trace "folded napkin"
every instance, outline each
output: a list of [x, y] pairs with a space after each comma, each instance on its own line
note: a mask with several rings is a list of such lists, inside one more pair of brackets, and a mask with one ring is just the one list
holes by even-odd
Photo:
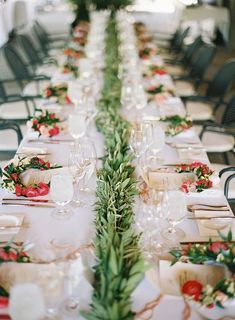
[[28, 186], [33, 184], [37, 184], [40, 182], [49, 183], [53, 175], [62, 174], [70, 174], [69, 168], [67, 167], [62, 167], [64, 168], [52, 169], [43, 171], [36, 169], [30, 169], [24, 172], [20, 175], [22, 182], [25, 186]]
[[178, 138], [184, 138], [182, 139], [192, 138], [196, 136], [196, 132], [195, 132], [194, 128], [190, 128], [178, 134], [177, 135]]
[[193, 146], [188, 149], [184, 149], [184, 147], [178, 148], [177, 151], [179, 157], [181, 161], [182, 162], [186, 163], [191, 162], [196, 160], [205, 163], [209, 164], [209, 162], [206, 151], [195, 146]]
[[[232, 220], [225, 218], [227, 219], [215, 219], [201, 220], [197, 220], [198, 230], [199, 228], [199, 234], [202, 236], [218, 236], [218, 231], [222, 231], [223, 233], [227, 234], [229, 230], [232, 226], [233, 224], [233, 220], [231, 219]], [[216, 211], [200, 210], [195, 210], [194, 213], [195, 217], [205, 217], [226, 216], [233, 216], [233, 214], [229, 208], [228, 207], [228, 211], [218, 211], [214, 210]]]
[[188, 205], [191, 205], [200, 204], [221, 206], [226, 205], [228, 204], [226, 199], [221, 189], [213, 187], [214, 188], [207, 189], [202, 192], [199, 193], [195, 192], [191, 192], [187, 194], [186, 200]]
[[20, 229], [18, 228], [22, 225], [24, 218], [24, 214], [1, 214], [0, 217], [0, 227], [4, 227], [9, 226], [16, 227], [14, 228], [6, 228], [0, 229], [0, 235], [7, 235], [7, 234], [11, 235], [16, 234], [18, 233]]
[[22, 147], [22, 149], [21, 147], [19, 151], [18, 149], [18, 153], [22, 153], [26, 155], [29, 154], [34, 154], [38, 155], [43, 154], [48, 152], [48, 149], [47, 148], [43, 148], [29, 147]]
[[159, 189], [164, 189], [164, 187], [166, 187], [170, 190], [175, 189], [179, 189], [183, 183], [183, 182], [188, 180], [189, 179], [193, 181], [195, 180], [195, 175], [192, 173], [180, 173], [174, 172], [174, 167], [170, 167], [170, 168], [165, 167], [160, 169], [158, 170], [160, 171], [153, 171], [148, 173], [150, 187], [156, 188]]

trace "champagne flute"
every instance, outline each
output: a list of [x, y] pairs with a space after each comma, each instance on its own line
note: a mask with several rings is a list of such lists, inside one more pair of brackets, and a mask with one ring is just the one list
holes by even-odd
[[142, 154], [146, 151], [146, 147], [147, 147], [145, 143], [145, 139], [143, 130], [139, 129], [133, 129], [131, 130], [130, 139], [130, 148], [133, 152], [137, 159], [139, 159]]
[[79, 81], [70, 81], [68, 84], [68, 89], [67, 94], [71, 101], [74, 103], [75, 107], [76, 109], [80, 103], [81, 104], [83, 100], [82, 98], [82, 94], [81, 85]]
[[66, 219], [70, 218], [73, 214], [73, 212], [70, 207], [65, 207], [67, 204], [71, 202], [73, 195], [73, 184], [72, 175], [59, 174], [57, 175], [52, 176], [50, 184], [50, 195], [52, 199], [56, 204], [57, 208], [52, 211], [52, 217], [56, 218], [57, 219]]

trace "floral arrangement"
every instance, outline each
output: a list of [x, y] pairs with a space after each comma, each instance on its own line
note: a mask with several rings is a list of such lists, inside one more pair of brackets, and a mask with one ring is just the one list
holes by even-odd
[[[162, 84], [158, 84], [156, 85], [152, 85], [146, 89], [146, 91], [148, 94], [154, 96], [149, 99], [151, 100], [155, 98], [153, 97], [160, 94], [162, 95], [164, 95], [164, 99], [166, 99], [168, 95], [173, 96], [176, 94], [172, 88], [168, 88], [166, 87]], [[166, 98], [165, 95], [165, 94], [167, 94]]]
[[73, 37], [71, 41], [80, 45], [81, 46], [85, 46], [85, 45], [87, 41], [86, 35], [83, 33], [79, 34], [77, 34], [74, 38]]
[[52, 84], [47, 87], [43, 90], [42, 96], [47, 99], [53, 99], [60, 104], [64, 105], [65, 104], [70, 104], [72, 103], [67, 94], [68, 85], [65, 83], [60, 83], [58, 84]]
[[210, 177], [213, 173], [213, 172], [207, 165], [202, 163], [198, 161], [195, 161], [190, 164], [182, 164], [177, 168], [177, 172], [182, 173], [194, 173], [197, 179], [194, 182], [190, 179], [184, 182], [181, 187], [181, 190], [185, 192], [185, 193], [192, 192], [201, 192], [205, 189], [211, 188], [213, 185], [212, 180], [211, 182]]
[[140, 58], [145, 60], [149, 59], [157, 54], [157, 52], [156, 48], [149, 46], [144, 46], [143, 48], [139, 49], [139, 56]]
[[148, 66], [148, 70], [145, 72], [144, 72], [143, 76], [146, 77], [153, 77], [155, 75], [163, 75], [167, 74], [167, 71], [166, 71], [164, 66], [152, 65], [152, 64]]
[[190, 244], [182, 250], [173, 250], [169, 252], [174, 258], [172, 265], [179, 261], [181, 262], [197, 264], [214, 263], [219, 263], [225, 265], [234, 275], [235, 271], [235, 243], [231, 242], [233, 238], [230, 230], [226, 236], [221, 233], [218, 233], [223, 241], [212, 242], [210, 238], [209, 243], [201, 244]]
[[42, 171], [62, 167], [56, 165], [52, 166], [49, 161], [44, 161], [43, 159], [36, 157], [30, 158], [24, 157], [22, 158], [15, 159], [7, 165], [7, 166], [3, 168], [2, 173], [2, 187], [8, 191], [13, 192], [18, 196], [31, 197], [43, 196], [49, 194], [49, 184], [41, 182], [37, 184], [30, 185], [26, 187], [23, 183], [21, 179], [21, 174], [27, 170], [32, 169], [37, 169]]
[[227, 300], [235, 298], [235, 278], [228, 279], [224, 278], [217, 283], [214, 287], [208, 284], [204, 287], [199, 281], [195, 280], [190, 280], [184, 283], [182, 287], [182, 294], [188, 299], [193, 300], [208, 308], [212, 308], [215, 306], [222, 308], [224, 308], [224, 304]]
[[166, 131], [166, 134], [172, 136], [174, 136], [192, 127], [193, 125], [193, 123], [190, 117], [181, 117], [177, 115], [173, 115], [175, 116], [169, 116], [161, 118], [160, 121], [166, 122], [170, 122], [170, 123]]
[[73, 48], [69, 47], [67, 48], [65, 48], [63, 52], [64, 54], [65, 55], [71, 58], [78, 59], [85, 57], [85, 54], [83, 50]]
[[60, 133], [60, 129], [58, 125], [57, 125], [60, 120], [55, 114], [46, 110], [47, 111], [38, 110], [33, 118], [27, 122], [27, 125], [35, 131], [38, 132], [40, 137], [42, 135], [47, 137], [51, 137]]
[[75, 65], [68, 62], [67, 62], [62, 66], [61, 71], [64, 74], [72, 73], [75, 79], [76, 78], [78, 77], [78, 66]]

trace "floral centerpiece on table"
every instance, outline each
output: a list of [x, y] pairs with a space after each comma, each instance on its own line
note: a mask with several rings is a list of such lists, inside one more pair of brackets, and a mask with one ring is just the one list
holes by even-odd
[[150, 59], [157, 54], [157, 51], [155, 47], [154, 46], [150, 46], [144, 45], [146, 46], [141, 46], [141, 48], [139, 50], [139, 56], [140, 58], [145, 60]]
[[148, 92], [148, 100], [151, 101], [156, 100], [157, 104], [160, 104], [167, 100], [170, 97], [175, 96], [175, 93], [173, 89], [167, 87], [162, 84], [155, 84], [157, 85], [152, 85], [148, 87], [145, 90], [147, 94]]
[[164, 66], [160, 66], [152, 64], [150, 66], [149, 64], [147, 71], [146, 70], [143, 74], [144, 77], [153, 77], [155, 75], [166, 75], [167, 73], [167, 72]]
[[27, 122], [27, 125], [32, 129], [37, 132], [39, 132], [39, 136], [51, 137], [60, 133], [60, 128], [58, 125], [60, 121], [60, 119], [55, 115], [57, 114], [47, 111], [40, 110], [36, 111], [35, 115], [32, 119]]
[[190, 117], [182, 117], [178, 115], [173, 115], [175, 116], [171, 116], [163, 117], [159, 120], [161, 121], [170, 123], [169, 124], [166, 130], [166, 134], [172, 136], [174, 136], [178, 134], [187, 130], [193, 126], [193, 123]]
[[182, 287], [182, 294], [188, 299], [200, 303], [200, 305], [211, 309], [216, 306], [220, 308], [224, 308], [225, 307], [224, 303], [230, 299], [235, 299], [235, 277], [229, 279], [225, 278], [219, 281], [214, 287], [209, 284], [203, 286], [199, 281], [195, 280], [190, 280], [184, 283]]
[[78, 59], [85, 57], [85, 55], [84, 51], [80, 49], [77, 49], [69, 47], [67, 48], [65, 48], [63, 52], [64, 54], [65, 55], [71, 58]]
[[72, 38], [71, 41], [78, 44], [83, 47], [84, 47], [87, 41], [87, 37], [83, 34], [80, 36], [76, 35], [78, 36]]
[[213, 183], [210, 179], [210, 177], [213, 173], [213, 171], [207, 166], [208, 165], [198, 161], [195, 161], [190, 164], [182, 164], [177, 168], [177, 172], [182, 173], [193, 173], [196, 177], [196, 181], [191, 181], [193, 180], [189, 179], [182, 184], [181, 189], [183, 191], [187, 193], [190, 192], [201, 192], [206, 189], [213, 187]]
[[2, 170], [1, 177], [2, 175], [2, 182], [1, 186], [6, 190], [14, 193], [18, 196], [31, 197], [43, 196], [49, 194], [49, 183], [39, 182], [39, 183], [26, 186], [23, 184], [21, 174], [30, 169], [37, 169], [42, 171], [57, 168], [61, 168], [61, 166], [55, 165], [51, 165], [51, 163], [42, 159], [38, 157], [29, 158], [25, 157], [22, 158], [14, 159], [6, 166]]
[[64, 74], [72, 73], [75, 79], [76, 78], [77, 78], [79, 74], [78, 71], [78, 66], [75, 65], [69, 62], [66, 62], [61, 68], [61, 72]]
[[47, 87], [44, 89], [42, 94], [43, 98], [49, 99], [55, 101], [53, 102], [61, 104], [63, 105], [72, 103], [67, 94], [68, 87], [67, 83], [59, 83], [57, 84], [52, 84]]
[[235, 298], [235, 279], [234, 275], [235, 271], [235, 243], [231, 241], [233, 238], [231, 229], [226, 236], [219, 232], [219, 235], [223, 241], [218, 241], [214, 242], [210, 239], [208, 243], [203, 243], [189, 244], [184, 248], [170, 251], [170, 253], [174, 258], [171, 265], [173, 265], [177, 262], [200, 264], [220, 264], [226, 267], [231, 272], [231, 276], [224, 278], [217, 283], [214, 287], [210, 285], [203, 286], [198, 280], [192, 279], [185, 282], [182, 287], [182, 294], [188, 299], [200, 303], [200, 305], [208, 308], [212, 308], [216, 306], [220, 308], [224, 308], [227, 301]]

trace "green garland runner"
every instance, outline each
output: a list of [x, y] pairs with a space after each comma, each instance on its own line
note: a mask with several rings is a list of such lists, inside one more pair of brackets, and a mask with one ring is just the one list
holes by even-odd
[[97, 191], [96, 214], [96, 237], [94, 243], [97, 263], [94, 269], [94, 291], [91, 306], [91, 312], [84, 314], [85, 318], [91, 320], [124, 320], [134, 319], [134, 314], [132, 308], [131, 294], [142, 278], [145, 267], [144, 261], [141, 256], [138, 244], [139, 239], [132, 229], [133, 217], [133, 207], [134, 197], [137, 192], [136, 185], [136, 181], [133, 175], [134, 168], [131, 163], [132, 157], [128, 152], [129, 123], [122, 118], [119, 113], [120, 106], [121, 82], [118, 78], [118, 71], [120, 59], [118, 51], [118, 39], [116, 22], [114, 18], [110, 18], [107, 29], [106, 48], [106, 66], [104, 72], [104, 87], [102, 97], [99, 104], [99, 112], [97, 118], [97, 128], [104, 134], [107, 155], [104, 161], [103, 168], [99, 173]]

